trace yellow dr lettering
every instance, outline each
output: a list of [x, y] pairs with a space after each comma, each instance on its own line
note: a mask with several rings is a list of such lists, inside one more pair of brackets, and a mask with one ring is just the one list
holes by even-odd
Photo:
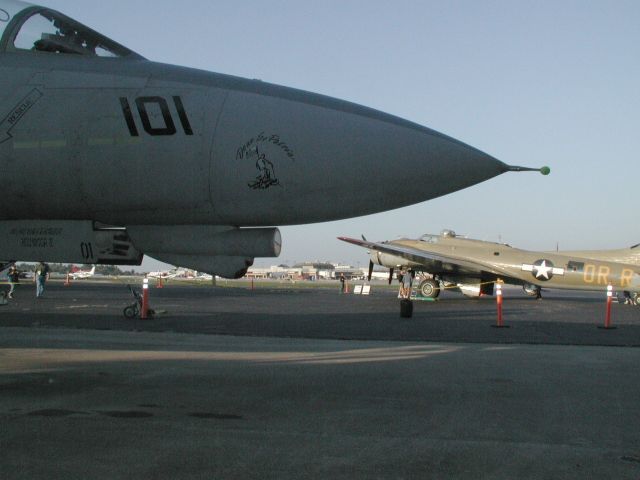
[[596, 269], [595, 265], [587, 264], [586, 264], [584, 268], [584, 273], [583, 277], [585, 283], [592, 283], [595, 281], [596, 273]]

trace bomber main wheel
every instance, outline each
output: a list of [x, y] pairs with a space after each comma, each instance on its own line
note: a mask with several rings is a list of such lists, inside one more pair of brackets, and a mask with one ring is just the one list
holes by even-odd
[[523, 286], [523, 290], [527, 295], [538, 298], [541, 298], [541, 290], [538, 286], [530, 284], [524, 284]]
[[440, 293], [440, 287], [438, 282], [432, 279], [426, 279], [422, 281], [419, 287], [419, 290], [422, 296], [428, 298], [434, 298], [434, 299], [438, 297]]

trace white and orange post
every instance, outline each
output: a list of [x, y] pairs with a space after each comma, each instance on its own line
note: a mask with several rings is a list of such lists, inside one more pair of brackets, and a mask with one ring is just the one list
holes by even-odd
[[148, 319], [149, 299], [149, 280], [145, 277], [143, 281], [143, 285], [142, 302], [140, 316], [141, 319]]
[[612, 285], [607, 285], [607, 300], [606, 309], [605, 322], [604, 327], [599, 327], [605, 329], [616, 329], [611, 324], [611, 307], [613, 296], [613, 289]]
[[504, 324], [503, 323], [502, 302], [503, 304], [502, 290], [502, 286], [499, 282], [496, 286], [497, 308], [497, 326], [501, 328]]
[[504, 325], [502, 308], [503, 302], [502, 281], [498, 280], [495, 285], [496, 289], [497, 318], [497, 323], [492, 327], [499, 328], [508, 328], [508, 326]]

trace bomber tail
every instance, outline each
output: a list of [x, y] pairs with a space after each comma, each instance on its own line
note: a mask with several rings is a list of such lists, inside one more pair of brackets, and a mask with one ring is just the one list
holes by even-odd
[[632, 265], [640, 266], [640, 244], [637, 244], [629, 248], [610, 250], [577, 251], [568, 252], [566, 251], [559, 252], [565, 255], [574, 255], [578, 257], [586, 258], [603, 261], [622, 263]]

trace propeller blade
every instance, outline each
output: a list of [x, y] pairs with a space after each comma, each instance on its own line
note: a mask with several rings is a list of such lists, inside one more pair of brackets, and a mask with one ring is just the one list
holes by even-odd
[[371, 280], [374, 264], [372, 260], [370, 260], [369, 263], [368, 275], [367, 280], [369, 281]]
[[393, 277], [394, 268], [390, 268], [389, 273], [389, 277], [388, 281], [389, 285], [391, 284]]

